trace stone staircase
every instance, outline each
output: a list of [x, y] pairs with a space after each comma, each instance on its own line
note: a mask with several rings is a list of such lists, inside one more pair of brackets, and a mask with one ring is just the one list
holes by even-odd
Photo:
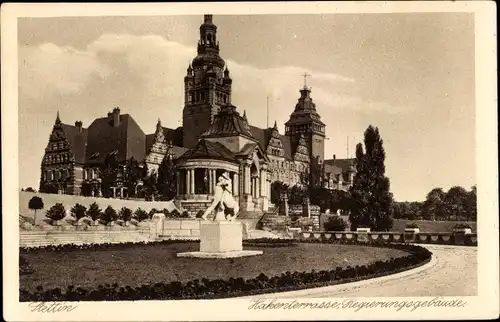
[[151, 241], [149, 231], [149, 230], [121, 231], [101, 231], [57, 232], [20, 232], [20, 247], [38, 247], [50, 245], [75, 244], [108, 243], [139, 242], [146, 242]]

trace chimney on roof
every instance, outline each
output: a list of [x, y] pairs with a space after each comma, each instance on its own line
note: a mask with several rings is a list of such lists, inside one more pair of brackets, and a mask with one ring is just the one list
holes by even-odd
[[119, 107], [115, 107], [112, 112], [108, 113], [108, 119], [111, 123], [113, 127], [118, 127], [120, 124], [120, 109]]
[[336, 156], [337, 155], [333, 154], [333, 160], [336, 160]]
[[75, 127], [77, 127], [79, 133], [82, 133], [82, 125], [83, 125], [82, 121], [76, 121], [75, 123]]

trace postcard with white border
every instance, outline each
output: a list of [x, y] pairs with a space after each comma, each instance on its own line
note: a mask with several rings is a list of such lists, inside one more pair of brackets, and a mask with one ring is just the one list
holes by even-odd
[[268, 2], [9, 4], [1, 5], [2, 163], [2, 218], [3, 222], [4, 316], [5, 321], [201, 321], [493, 319], [499, 316], [496, 5], [488, 1], [312, 2]]

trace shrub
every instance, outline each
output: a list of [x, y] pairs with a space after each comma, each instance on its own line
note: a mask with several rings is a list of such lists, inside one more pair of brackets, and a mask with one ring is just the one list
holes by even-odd
[[86, 207], [77, 203], [76, 205], [71, 208], [71, 213], [72, 215], [77, 221], [86, 216]]
[[102, 210], [101, 210], [96, 202], [93, 202], [89, 207], [89, 208], [86, 213], [88, 217], [89, 217], [94, 221], [98, 220], [101, 216]]
[[108, 206], [102, 214], [101, 212], [101, 216], [100, 218], [106, 225], [109, 224], [117, 219], [118, 216], [117, 215], [116, 211], [110, 206]]
[[177, 209], [174, 209], [174, 211], [173, 209], [171, 213], [170, 211], [169, 217], [172, 218], [179, 218], [180, 216], [179, 210], [178, 212]]
[[62, 220], [65, 216], [66, 215], [65, 210], [65, 209], [62, 203], [57, 203], [54, 205], [47, 211], [46, 216], [48, 218], [54, 221]]
[[126, 207], [122, 207], [119, 212], [119, 218], [125, 222], [129, 222], [132, 217], [132, 210]]
[[198, 211], [195, 217], [197, 218], [201, 218], [203, 216], [204, 212], [205, 211], [202, 210]]
[[408, 228], [413, 229], [419, 228], [417, 224], [415, 223], [411, 223], [409, 224], [408, 224], [404, 227]]
[[327, 231], [343, 231], [346, 229], [347, 223], [341, 217], [337, 216], [332, 216], [327, 219], [324, 224], [324, 230]]
[[153, 208], [149, 211], [148, 216], [150, 220], [152, 218], [154, 214], [161, 212], [162, 211], [159, 211], [155, 208]]
[[179, 217], [182, 218], [189, 218], [190, 216], [189, 212], [185, 210], [185, 211], [182, 212]]
[[132, 217], [138, 221], [143, 221], [149, 218], [150, 218], [148, 213], [144, 210], [140, 208], [138, 208], [134, 213]]
[[169, 214], [169, 213], [168, 209], [165, 208], [160, 212], [164, 214], [167, 219]]

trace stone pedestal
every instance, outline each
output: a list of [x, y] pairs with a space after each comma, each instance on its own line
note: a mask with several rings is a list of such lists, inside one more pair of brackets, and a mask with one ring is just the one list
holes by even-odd
[[178, 257], [214, 258], [231, 258], [258, 255], [262, 254], [262, 251], [244, 251], [242, 247], [242, 238], [243, 240], [242, 226], [241, 222], [235, 221], [205, 221], [200, 223], [200, 251], [196, 252], [177, 253]]

